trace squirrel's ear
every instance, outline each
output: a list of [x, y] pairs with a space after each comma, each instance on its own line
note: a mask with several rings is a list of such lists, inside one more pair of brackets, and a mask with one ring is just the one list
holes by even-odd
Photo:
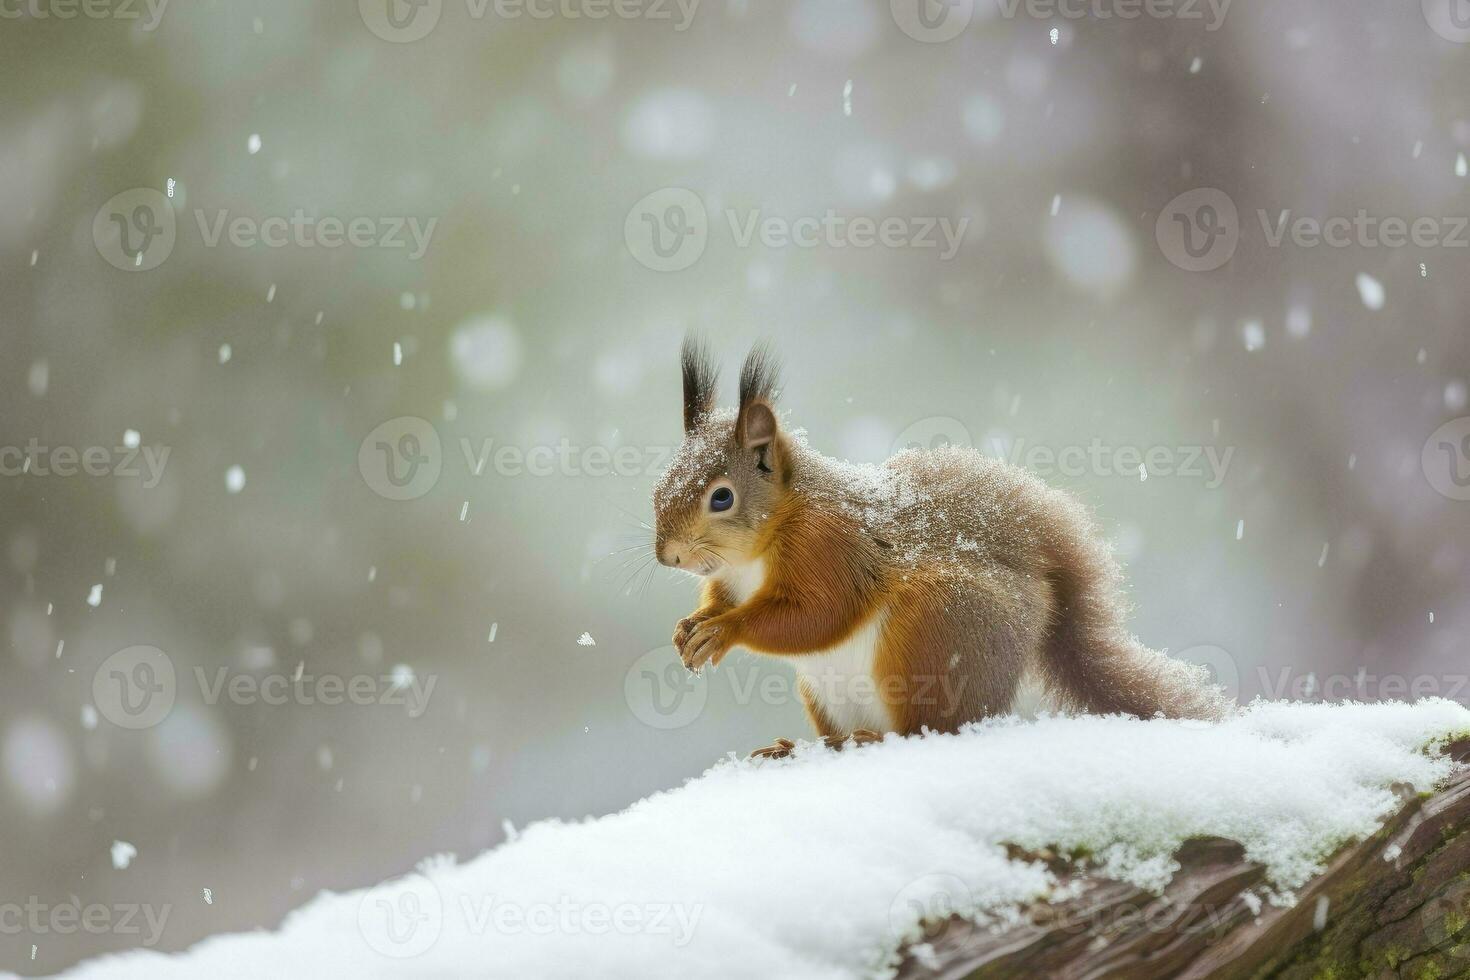
[[770, 445], [775, 439], [778, 429], [778, 422], [772, 407], [763, 401], [755, 401], [747, 405], [738, 418], [736, 435], [741, 448], [747, 451], [761, 449]]
[[683, 415], [685, 432], [692, 432], [714, 408], [718, 368], [704, 343], [690, 334], [684, 340], [681, 356], [683, 387]]
[[743, 366], [740, 381], [740, 400], [736, 428], [736, 440], [743, 450], [753, 450], [768, 446], [776, 439], [778, 424], [773, 407], [778, 382], [779, 368], [766, 346], [760, 345], [752, 349]]

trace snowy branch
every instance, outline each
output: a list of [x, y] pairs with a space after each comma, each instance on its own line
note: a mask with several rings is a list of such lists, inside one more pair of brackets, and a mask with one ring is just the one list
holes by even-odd
[[[1470, 733], [1470, 709], [1438, 699], [1411, 705], [1257, 704], [1221, 724], [1086, 717], [996, 721], [953, 736], [901, 739], [839, 753], [808, 745], [789, 760], [761, 763], [727, 760], [680, 788], [642, 800], [621, 813], [582, 822], [542, 822], [462, 866], [443, 858], [368, 891], [321, 895], [287, 919], [279, 932], [216, 937], [183, 954], [135, 953], [82, 965], [77, 977], [256, 977], [275, 974], [282, 963], [315, 978], [440, 976], [853, 977], [890, 974], [954, 976], [1129, 971], [1146, 962], [1154, 975], [1235, 976], [1311, 954], [1311, 943], [1339, 958], [1350, 947], [1389, 965], [1403, 956], [1390, 926], [1444, 895], [1420, 892], [1463, 872], [1467, 837], [1444, 859], [1441, 831], [1465, 825], [1470, 783], [1439, 745]], [[1449, 786], [1427, 805], [1405, 807], [1405, 795]], [[1143, 926], [1114, 913], [1136, 906]], [[1412, 884], [1416, 868], [1442, 868]], [[1428, 952], [1427, 938], [1402, 948]]]

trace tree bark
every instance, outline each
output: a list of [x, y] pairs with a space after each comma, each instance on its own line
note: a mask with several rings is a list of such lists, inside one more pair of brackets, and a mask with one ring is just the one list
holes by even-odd
[[[1345, 980], [1358, 977], [1427, 980], [1470, 977], [1470, 769], [1461, 769], [1435, 794], [1417, 797], [1405, 789], [1405, 804], [1374, 836], [1341, 849], [1323, 873], [1298, 890], [1299, 901], [1289, 909], [1255, 903], [1244, 894], [1264, 881], [1264, 868], [1245, 860], [1239, 844], [1218, 838], [1188, 841], [1175, 856], [1182, 866], [1162, 895], [1057, 867], [1061, 880], [1080, 889], [1078, 896], [1054, 904], [1040, 903], [1024, 911], [1021, 923], [995, 933], [954, 918], [935, 925], [926, 943], [906, 950], [898, 975], [906, 980], [948, 980], [1025, 977], [1221, 980]], [[1447, 749], [1459, 761], [1470, 761], [1470, 740]]]

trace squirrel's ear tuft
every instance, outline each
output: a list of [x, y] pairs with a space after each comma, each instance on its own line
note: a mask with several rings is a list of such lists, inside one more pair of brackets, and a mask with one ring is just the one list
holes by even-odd
[[779, 381], [779, 366], [765, 344], [754, 347], [743, 364], [740, 381], [740, 399], [736, 430], [736, 438], [741, 447], [748, 450], [768, 446], [775, 440], [778, 425], [773, 406]]
[[769, 405], [774, 403], [779, 381], [779, 365], [766, 344], [762, 343], [752, 349], [745, 360], [740, 377], [739, 402], [742, 414], [746, 406], [756, 401], [763, 401]]
[[687, 335], [684, 341], [681, 354], [683, 389], [683, 407], [685, 433], [693, 431], [714, 408], [718, 369], [707, 347], [702, 340], [692, 335]]

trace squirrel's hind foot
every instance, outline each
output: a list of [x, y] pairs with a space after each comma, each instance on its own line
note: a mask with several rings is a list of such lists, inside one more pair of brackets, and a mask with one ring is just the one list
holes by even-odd
[[[881, 742], [885, 738], [882, 734], [866, 729], [859, 729], [845, 735], [830, 735], [822, 737], [822, 744], [829, 749], [840, 751], [849, 745], [860, 746]], [[792, 740], [778, 737], [772, 745], [752, 751], [747, 758], [754, 759], [782, 759], [792, 755], [796, 746]]]
[[885, 736], [881, 734], [868, 729], [858, 729], [847, 735], [828, 735], [823, 738], [823, 744], [829, 748], [839, 751], [843, 749], [850, 743], [856, 746], [861, 746], [881, 742]]
[[796, 745], [792, 740], [784, 738], [778, 738], [772, 745], [758, 749], [750, 753], [748, 759], [778, 759], [790, 757]]

